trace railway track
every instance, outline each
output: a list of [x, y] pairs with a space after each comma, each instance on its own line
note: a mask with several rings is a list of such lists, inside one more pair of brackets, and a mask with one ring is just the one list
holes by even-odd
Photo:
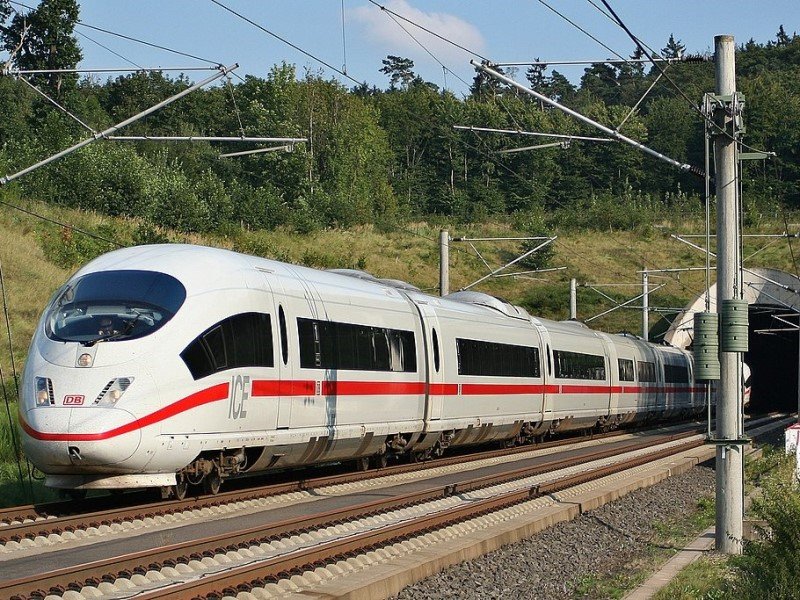
[[[284, 494], [360, 482], [408, 473], [418, 473], [451, 465], [467, 465], [497, 458], [505, 458], [573, 446], [582, 442], [608, 440], [630, 435], [629, 431], [615, 432], [547, 442], [541, 444], [450, 456], [426, 462], [395, 465], [367, 471], [337, 473], [332, 475], [295, 479], [279, 483], [228, 491], [214, 495], [199, 495], [187, 499], [125, 504], [125, 498], [110, 496], [101, 496], [90, 500], [94, 510], [86, 511], [87, 502], [65, 501], [0, 509], [0, 547], [11, 542], [25, 547], [30, 545], [27, 541], [75, 531], [116, 529], [126, 523], [152, 521], [179, 514], [206, 509], [216, 509], [235, 504], [252, 502]], [[695, 424], [669, 427], [670, 431], [697, 431]], [[143, 494], [136, 494], [134, 500], [141, 498]]]
[[564, 457], [554, 456], [545, 463], [479, 476], [461, 475], [457, 481], [406, 493], [388, 494], [383, 498], [231, 532], [165, 546], [154, 550], [145, 550], [0, 583], [0, 597], [26, 599], [86, 590], [86, 597], [119, 593], [127, 588], [139, 598], [166, 598], [221, 597], [270, 585], [295, 573], [306, 572], [357, 553], [373, 550], [425, 532], [472, 519], [480, 515], [510, 507], [587, 481], [623, 471], [704, 444], [703, 435], [684, 433], [664, 435], [614, 448], [592, 448], [578, 456]]

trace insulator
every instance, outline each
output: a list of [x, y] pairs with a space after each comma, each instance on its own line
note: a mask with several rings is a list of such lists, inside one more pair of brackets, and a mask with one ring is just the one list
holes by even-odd
[[720, 350], [723, 352], [747, 352], [749, 348], [748, 342], [749, 328], [749, 323], [748, 304], [746, 300], [737, 299], [723, 300], [721, 304], [720, 321], [721, 325], [720, 344]]
[[694, 335], [693, 346], [695, 379], [699, 381], [720, 380], [719, 344], [718, 327], [718, 314], [710, 312], [700, 312], [694, 314]]

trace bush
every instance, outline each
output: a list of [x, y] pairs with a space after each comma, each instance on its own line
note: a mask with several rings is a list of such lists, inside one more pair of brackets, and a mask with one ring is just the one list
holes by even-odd
[[794, 456], [787, 457], [777, 454], [770, 457], [776, 467], [763, 477], [761, 483], [763, 495], [753, 502], [753, 510], [758, 517], [766, 521], [762, 540], [745, 542], [743, 555], [733, 560], [737, 576], [733, 584], [735, 597], [743, 599], [765, 599], [777, 600], [798, 598], [797, 577], [800, 571], [800, 487], [794, 477]]
[[115, 240], [113, 227], [109, 225], [101, 225], [96, 233], [98, 238], [91, 237], [83, 233], [64, 227], [60, 228], [54, 227], [45, 227], [39, 237], [40, 245], [47, 260], [63, 268], [73, 269], [86, 263], [100, 255], [115, 249], [117, 245], [111, 242]]

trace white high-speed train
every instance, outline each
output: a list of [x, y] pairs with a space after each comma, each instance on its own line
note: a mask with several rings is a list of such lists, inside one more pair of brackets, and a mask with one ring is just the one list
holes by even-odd
[[390, 455], [408, 454], [417, 459], [439, 454], [449, 447], [495, 441], [523, 443], [555, 431], [612, 427], [638, 420], [669, 418], [703, 412], [705, 387], [694, 383], [692, 355], [680, 349], [650, 344], [633, 337], [602, 334], [575, 322], [555, 322], [531, 317], [525, 310], [479, 292], [457, 292], [442, 298], [427, 295], [406, 284], [351, 271], [321, 271], [212, 248], [188, 245], [154, 245], [117, 250], [91, 261], [60, 288], [48, 305], [34, 335], [23, 376], [20, 415], [25, 454], [46, 476], [47, 486], [70, 489], [160, 487], [182, 497], [191, 483], [215, 493], [224, 477], [346, 459], [383, 464]]

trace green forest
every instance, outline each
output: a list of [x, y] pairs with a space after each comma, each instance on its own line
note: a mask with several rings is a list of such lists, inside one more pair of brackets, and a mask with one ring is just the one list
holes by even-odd
[[[633, 228], [667, 211], [702, 211], [703, 179], [661, 163], [624, 144], [575, 141], [557, 147], [507, 154], [497, 152], [531, 144], [533, 138], [453, 129], [455, 125], [594, 136], [599, 132], [519, 91], [477, 74], [467, 95], [458, 97], [417, 76], [411, 60], [391, 55], [375, 68], [386, 74], [386, 89], [365, 85], [349, 88], [319, 72], [298, 73], [294, 64], [280, 63], [262, 76], [248, 75], [197, 91], [119, 132], [128, 135], [305, 137], [291, 152], [274, 152], [222, 159], [219, 154], [254, 148], [243, 144], [100, 141], [2, 188], [0, 194], [37, 199], [105, 214], [137, 217], [148, 223], [187, 232], [223, 232], [232, 228], [272, 229], [282, 226], [301, 232], [371, 223], [385, 230], [412, 220], [444, 218], [465, 224], [512, 216], [536, 234], [554, 227]], [[76, 0], [45, 0], [25, 16], [12, 12], [7, 0], [0, 0], [0, 41], [8, 56], [0, 81], [0, 176], [14, 173], [91, 135], [77, 119], [98, 132], [190, 86], [190, 78], [155, 72], [138, 72], [101, 80], [68, 72], [17, 76], [15, 70], [74, 68], [83, 57], [74, 30], [80, 14]], [[774, 159], [745, 163], [743, 177], [745, 218], [751, 221], [800, 206], [800, 39], [776, 23], [775, 40], [750, 41], [737, 48], [738, 89], [745, 94], [746, 145], [776, 153]], [[541, 66], [509, 74], [536, 90], [608, 126], [617, 128], [659, 73], [646, 65], [597, 63], [587, 68], [576, 86], [558, 72]], [[663, 77], [619, 131], [675, 159], [702, 167], [704, 159], [703, 119]], [[669, 77], [697, 106], [714, 85], [714, 63], [689, 54], [676, 31], [661, 50], [663, 57], [690, 57], [667, 68]], [[67, 115], [36, 90], [35, 86], [68, 111]]]

